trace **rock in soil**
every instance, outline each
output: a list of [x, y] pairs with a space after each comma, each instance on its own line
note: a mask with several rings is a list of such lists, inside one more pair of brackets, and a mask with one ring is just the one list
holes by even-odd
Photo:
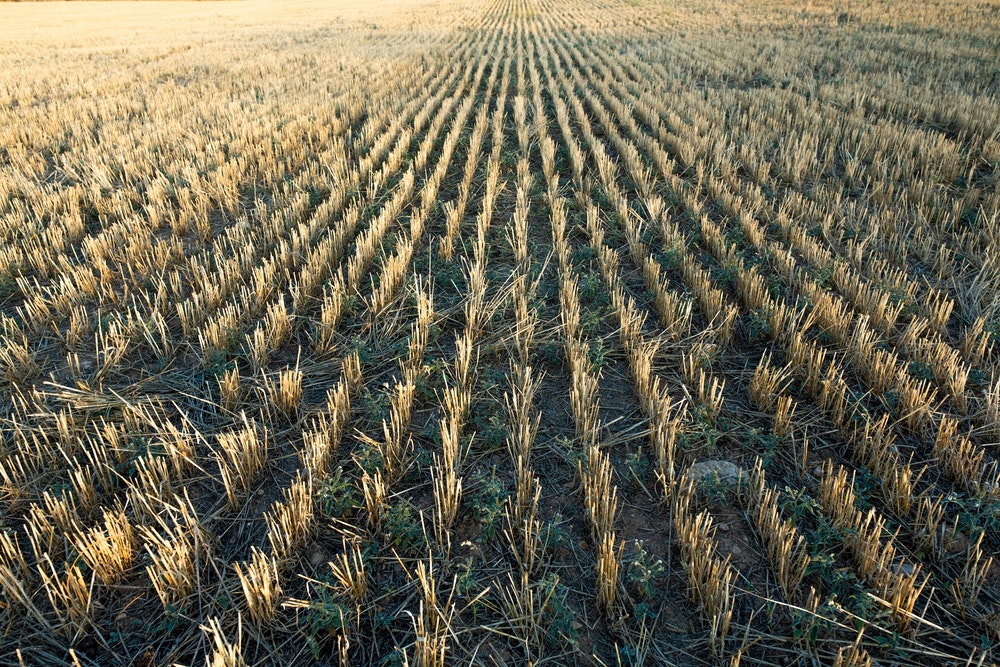
[[719, 481], [727, 485], [733, 485], [737, 484], [743, 472], [739, 467], [729, 461], [719, 460], [709, 460], [695, 463], [687, 470], [686, 475], [689, 478], [696, 481], [709, 480], [714, 480], [717, 475]]

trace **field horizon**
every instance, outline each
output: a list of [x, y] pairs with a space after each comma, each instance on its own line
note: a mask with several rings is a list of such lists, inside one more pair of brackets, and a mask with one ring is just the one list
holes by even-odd
[[0, 3], [0, 396], [0, 666], [520, 665], [986, 666], [999, 662], [1000, 621], [1000, 2], [646, 0], [160, 1]]

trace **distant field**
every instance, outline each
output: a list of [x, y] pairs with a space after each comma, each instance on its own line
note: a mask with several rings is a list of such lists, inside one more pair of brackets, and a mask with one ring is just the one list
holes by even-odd
[[0, 665], [702, 665], [993, 665], [1000, 656], [1000, 345], [1000, 1], [931, 3], [503, 0], [388, 2], [169, 2], [0, 4], [0, 633]]

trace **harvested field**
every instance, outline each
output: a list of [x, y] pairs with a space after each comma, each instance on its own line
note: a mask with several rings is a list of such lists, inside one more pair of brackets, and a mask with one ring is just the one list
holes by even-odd
[[0, 84], [0, 665], [262, 666], [267, 665], [995, 665], [1000, 632], [1000, 187], [1000, 0], [781, 3], [777, 0], [470, 0], [250, 2], [0, 3]]

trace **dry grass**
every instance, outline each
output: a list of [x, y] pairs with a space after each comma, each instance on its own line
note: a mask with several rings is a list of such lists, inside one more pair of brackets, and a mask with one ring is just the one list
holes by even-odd
[[1000, 156], [998, 3], [814, 2], [792, 8], [781, 2], [508, 0], [249, 3], [0, 3], [0, 278], [0, 665], [531, 664], [983, 665], [997, 663], [1000, 440]]

